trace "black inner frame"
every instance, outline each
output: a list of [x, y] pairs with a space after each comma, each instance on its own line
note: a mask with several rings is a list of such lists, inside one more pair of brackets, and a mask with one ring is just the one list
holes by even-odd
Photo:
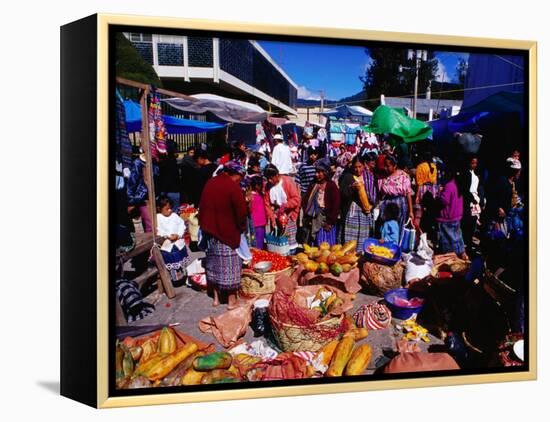
[[[374, 374], [370, 375], [274, 381], [264, 381], [228, 384], [146, 388], [126, 390], [116, 389], [114, 376], [115, 370], [114, 354], [115, 350], [115, 305], [116, 295], [115, 286], [116, 274], [114, 265], [115, 257], [114, 227], [111, 223], [115, 215], [114, 200], [115, 173], [113, 164], [114, 158], [114, 144], [111, 140], [115, 129], [115, 90], [116, 86], [115, 61], [115, 33], [122, 32], [216, 37], [223, 38], [245, 39], [354, 46], [365, 47], [393, 47], [398, 48], [429, 49], [439, 51], [456, 51], [474, 53], [520, 55], [524, 58], [524, 74], [528, 78], [524, 82], [524, 108], [527, 112], [523, 129], [523, 138], [527, 141], [523, 148], [527, 164], [530, 159], [529, 150], [529, 115], [533, 111], [529, 109], [530, 67], [528, 50], [487, 48], [483, 47], [471, 47], [387, 41], [374, 41], [339, 38], [309, 37], [290, 35], [277, 35], [228, 31], [162, 28], [142, 26], [108, 25], [108, 55], [109, 77], [108, 85], [109, 123], [108, 169], [109, 197], [109, 224], [108, 257], [109, 278], [108, 285], [109, 298], [108, 369], [108, 396], [113, 397], [208, 391], [212, 391], [284, 386], [298, 386], [362, 382], [366, 381], [416, 379], [447, 376], [459, 376], [525, 372], [529, 371], [530, 364], [529, 355], [529, 262], [524, 263], [524, 306], [526, 318], [524, 338], [525, 342], [524, 365], [519, 367], [483, 368], [391, 374]], [[521, 175], [526, 178], [525, 203], [525, 215], [529, 216], [529, 165]], [[530, 256], [529, 235], [524, 238], [526, 257]], [[530, 233], [529, 218], [524, 221], [526, 233]]]

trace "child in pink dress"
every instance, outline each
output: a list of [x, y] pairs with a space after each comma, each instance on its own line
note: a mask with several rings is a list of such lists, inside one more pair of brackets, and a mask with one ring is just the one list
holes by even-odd
[[256, 176], [251, 178], [251, 188], [250, 213], [254, 229], [256, 249], [264, 249], [265, 230], [267, 219], [264, 200], [263, 187], [263, 178], [259, 176]]

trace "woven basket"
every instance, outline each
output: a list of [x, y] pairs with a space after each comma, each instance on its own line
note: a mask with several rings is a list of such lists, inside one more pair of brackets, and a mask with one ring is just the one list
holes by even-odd
[[279, 271], [261, 274], [248, 270], [242, 272], [241, 281], [241, 292], [245, 295], [251, 295], [270, 294], [274, 292], [276, 286], [275, 282], [279, 276], [290, 276], [292, 273], [292, 266]]
[[[315, 352], [319, 350], [329, 342], [339, 337], [341, 332], [339, 329], [344, 322], [344, 313], [342, 315], [320, 322], [310, 327], [297, 326], [280, 322], [270, 315], [270, 317], [273, 333], [278, 342], [281, 349], [286, 352], [310, 351]], [[334, 333], [330, 337], [326, 335], [319, 335], [323, 330], [329, 330]]]
[[387, 292], [401, 287], [403, 277], [404, 267], [401, 262], [391, 266], [384, 265], [366, 261], [362, 264], [361, 271], [361, 282], [365, 284], [366, 290], [371, 294], [379, 296], [383, 296]]

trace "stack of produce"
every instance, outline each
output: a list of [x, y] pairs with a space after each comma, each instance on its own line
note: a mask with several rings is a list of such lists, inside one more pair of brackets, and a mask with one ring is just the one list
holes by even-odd
[[395, 326], [404, 333], [402, 340], [418, 342], [421, 340], [427, 343], [431, 342], [428, 336], [428, 330], [420, 325], [416, 321], [416, 317], [412, 317], [408, 320], [404, 320], [402, 324]]
[[363, 339], [368, 336], [368, 331], [364, 328], [357, 328], [347, 331], [341, 339], [332, 341], [319, 351], [316, 359], [319, 364], [326, 367], [325, 376], [334, 377], [345, 375], [350, 376], [363, 374], [366, 370], [372, 355], [372, 351], [371, 346], [365, 343], [356, 346], [356, 342]]
[[322, 317], [332, 312], [337, 306], [341, 306], [343, 304], [343, 300], [337, 296], [334, 292], [322, 286], [321, 286], [314, 296], [308, 297], [308, 308], [318, 311]]
[[309, 272], [313, 272], [319, 274], [325, 274], [330, 273], [337, 277], [344, 272], [345, 273], [356, 267], [359, 259], [356, 252], [357, 241], [350, 241], [343, 245], [339, 244], [331, 246], [326, 242], [321, 243], [319, 247], [312, 247], [306, 244], [303, 244], [304, 252], [296, 255], [295, 259]]
[[270, 272], [275, 272], [284, 270], [289, 267], [291, 262], [289, 258], [276, 253], [257, 249], [253, 248], [251, 249], [252, 257], [252, 261], [251, 265], [252, 269], [257, 263], [264, 261], [271, 262], [272, 266]]
[[372, 245], [369, 245], [367, 249], [371, 254], [385, 258], [390, 259], [394, 258], [394, 253], [388, 248], [384, 246], [371, 244]]
[[[241, 294], [246, 297], [273, 293], [277, 282], [281, 277], [289, 276], [292, 272], [292, 268], [290, 259], [277, 253], [268, 251], [260, 250], [253, 248], [251, 249], [252, 259], [250, 264], [250, 268], [244, 268], [241, 280]], [[254, 266], [261, 262], [271, 262], [271, 267], [268, 273], [259, 273], [254, 270]]]
[[233, 356], [226, 352], [214, 352], [209, 354], [197, 356], [193, 360], [192, 364], [183, 375], [181, 379], [181, 385], [211, 384], [232, 383], [242, 381], [239, 369], [233, 363]]
[[141, 341], [137, 340], [118, 342], [116, 346], [116, 388], [126, 389], [179, 386], [183, 385], [216, 384], [283, 379], [307, 378], [323, 376], [360, 375], [364, 373], [371, 358], [372, 351], [368, 344], [355, 345], [359, 341], [365, 339], [368, 335], [367, 329], [353, 327], [328, 343], [319, 352], [283, 352], [273, 357], [265, 358], [245, 353], [232, 354], [224, 351], [208, 352], [192, 342], [182, 344], [178, 342], [171, 327], [164, 327], [159, 336], [146, 338]]
[[259, 361], [246, 356], [233, 356], [226, 352], [217, 352], [207, 353], [208, 348], [200, 349], [198, 344], [191, 342], [183, 343], [179, 342], [172, 328], [164, 326], [159, 335], [155, 335], [142, 339], [136, 339], [128, 338], [116, 344], [116, 382], [117, 388], [126, 389], [175, 386], [184, 385], [228, 383], [242, 381], [243, 368], [247, 369]]
[[170, 327], [164, 327], [159, 336], [147, 338], [143, 342], [130, 339], [117, 343], [115, 355], [116, 377], [116, 386], [125, 389], [177, 385], [172, 371], [179, 375], [184, 367], [189, 367], [191, 358], [198, 352], [198, 345], [192, 342], [185, 343], [179, 346], [174, 332]]

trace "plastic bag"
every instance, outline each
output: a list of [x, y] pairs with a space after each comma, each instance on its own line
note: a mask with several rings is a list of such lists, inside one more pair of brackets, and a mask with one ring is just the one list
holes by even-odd
[[269, 317], [267, 307], [269, 305], [269, 301], [264, 299], [260, 299], [254, 303], [254, 306], [251, 323], [251, 327], [254, 333], [254, 337], [258, 337], [263, 336], [267, 332], [269, 325]]
[[482, 139], [480, 135], [476, 134], [468, 133], [462, 133], [457, 137], [456, 142], [462, 151], [466, 154], [477, 154], [480, 148]]
[[403, 253], [407, 253], [413, 251], [415, 246], [416, 238], [416, 230], [413, 225], [410, 218], [406, 223], [402, 229], [401, 237], [400, 240], [399, 245]]
[[199, 323], [200, 332], [212, 334], [221, 345], [227, 348], [235, 345], [240, 337], [244, 336], [251, 319], [251, 304], [247, 303], [217, 316], [210, 316], [201, 320]]
[[408, 283], [414, 280], [420, 280], [430, 275], [433, 267], [433, 251], [429, 246], [427, 240], [427, 234], [423, 233], [420, 238], [419, 245], [417, 251], [404, 256], [405, 264], [405, 281]]
[[288, 236], [285, 236], [281, 231], [271, 227], [271, 231], [265, 235], [266, 250], [277, 253], [283, 256], [288, 256], [290, 251], [289, 242]]

